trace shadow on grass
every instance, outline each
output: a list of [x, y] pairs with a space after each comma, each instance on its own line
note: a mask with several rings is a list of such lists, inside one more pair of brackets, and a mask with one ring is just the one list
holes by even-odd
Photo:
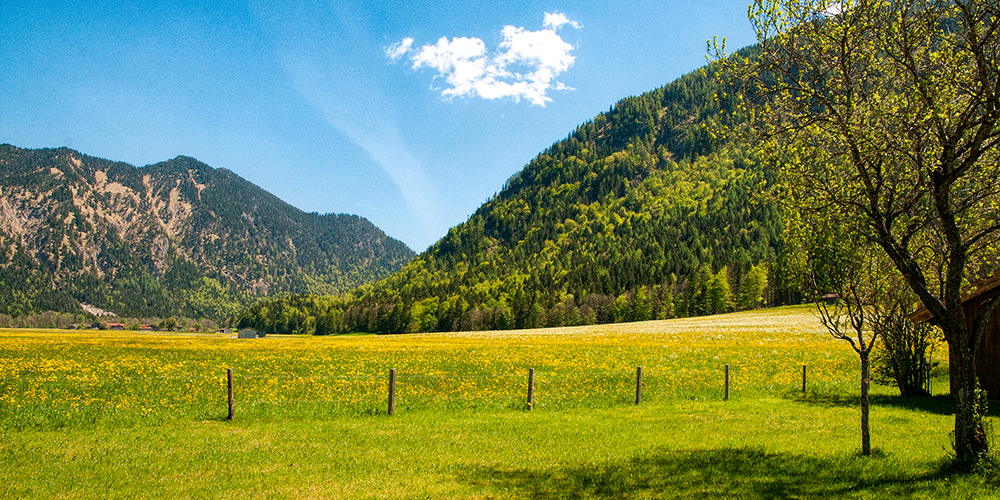
[[[879, 406], [892, 407], [941, 415], [954, 415], [954, 400], [950, 396], [944, 395], [925, 397], [906, 397], [890, 395], [871, 395], [870, 399], [872, 406]], [[815, 392], [810, 392], [805, 395], [798, 395], [790, 398], [794, 401], [824, 407], [845, 407], [860, 408], [860, 396], [854, 395], [850, 396], [841, 394], [830, 394]], [[988, 414], [992, 416], [1000, 415], [997, 409], [1000, 402], [990, 402]]]
[[[870, 395], [870, 401], [873, 406], [891, 407], [940, 415], [954, 415], [954, 401], [950, 395], [941, 395], [925, 397], [906, 397], [895, 395]], [[825, 407], [860, 407], [860, 396], [849, 396], [841, 394], [830, 394], [815, 392], [810, 392], [805, 395], [795, 395], [788, 398], [794, 401]], [[987, 416], [995, 417], [1000, 416], [1000, 400], [990, 400], [987, 405]]]
[[781, 453], [769, 453], [756, 449], [731, 448], [715, 450], [686, 451], [654, 450], [650, 455], [617, 462], [588, 465], [507, 470], [485, 467], [468, 468], [459, 472], [459, 481], [507, 492], [516, 498], [552, 499], [559, 498], [735, 498], [758, 499], [787, 498], [840, 498], [857, 496], [894, 498], [921, 495], [948, 488], [948, 482], [942, 480], [950, 475], [945, 469], [923, 474], [903, 471], [893, 459], [879, 456], [865, 458], [851, 455], [828, 458], [820, 458]]

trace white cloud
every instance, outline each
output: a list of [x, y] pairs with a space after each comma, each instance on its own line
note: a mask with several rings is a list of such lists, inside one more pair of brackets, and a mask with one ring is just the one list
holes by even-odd
[[833, 1], [827, 6], [822, 10], [821, 14], [826, 17], [835, 17], [843, 13], [843, 4], [838, 1]]
[[544, 27], [556, 30], [562, 26], [568, 24], [573, 27], [578, 29], [582, 27], [580, 24], [574, 21], [570, 21], [564, 14], [557, 12], [553, 13], [545, 13], [543, 25]]
[[483, 79], [487, 73], [485, 54], [486, 50], [485, 45], [481, 40], [474, 38], [455, 38], [451, 41], [444, 37], [434, 45], [424, 45], [411, 59], [413, 63], [413, 68], [429, 67], [436, 70], [444, 77], [451, 88], [444, 91], [445, 95], [465, 95], [475, 93], [475, 88]]
[[522, 27], [506, 26], [501, 31], [503, 39], [495, 53], [489, 54], [483, 41], [477, 38], [457, 37], [450, 39], [443, 37], [435, 44], [413, 49], [413, 38], [407, 38], [386, 48], [387, 57], [395, 61], [409, 53], [413, 69], [430, 68], [437, 71], [437, 77], [444, 79], [448, 86], [441, 91], [443, 96], [477, 96], [488, 99], [511, 97], [518, 101], [523, 98], [534, 104], [543, 106], [552, 99], [547, 94], [549, 90], [573, 90], [555, 79], [571, 67], [576, 58], [571, 53], [573, 46], [562, 39], [555, 31], [562, 26], [569, 25], [579, 29], [579, 24], [569, 20], [561, 13], [545, 13], [544, 30], [528, 31]]
[[393, 60], [396, 60], [406, 54], [411, 50], [414, 39], [412, 38], [405, 38], [402, 41], [392, 45], [386, 49], [386, 56]]

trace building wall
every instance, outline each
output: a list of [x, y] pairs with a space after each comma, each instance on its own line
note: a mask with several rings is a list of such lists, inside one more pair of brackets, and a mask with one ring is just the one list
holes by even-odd
[[[991, 316], [978, 349], [975, 360], [976, 372], [981, 387], [986, 390], [989, 398], [995, 400], [1000, 399], [1000, 337], [1000, 306], [998, 306]], [[965, 303], [965, 311], [970, 324], [978, 313], [980, 305], [993, 297], [996, 293], [990, 293]]]

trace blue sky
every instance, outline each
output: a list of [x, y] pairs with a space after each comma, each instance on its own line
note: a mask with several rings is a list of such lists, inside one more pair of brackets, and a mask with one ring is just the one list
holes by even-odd
[[27, 148], [67, 146], [87, 154], [141, 166], [183, 155], [231, 170], [304, 211], [359, 214], [419, 252], [459, 224], [536, 155], [624, 97], [650, 91], [704, 65], [706, 39], [727, 36], [733, 49], [755, 41], [746, 16], [748, 0], [571, 1], [337, 1], [121, 2], [12, 1], [0, 9], [0, 141]]

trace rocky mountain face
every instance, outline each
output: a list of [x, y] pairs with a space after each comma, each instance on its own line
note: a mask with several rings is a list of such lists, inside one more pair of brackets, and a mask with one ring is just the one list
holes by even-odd
[[78, 302], [87, 302], [122, 315], [180, 315], [212, 317], [226, 316], [256, 297], [285, 293], [339, 293], [390, 274], [412, 259], [414, 252], [361, 217], [350, 215], [304, 213], [225, 169], [218, 169], [184, 156], [141, 168], [88, 156], [66, 148], [29, 150], [0, 144], [0, 289], [10, 292], [0, 299], [0, 313], [15, 315], [48, 310], [74, 310]]

